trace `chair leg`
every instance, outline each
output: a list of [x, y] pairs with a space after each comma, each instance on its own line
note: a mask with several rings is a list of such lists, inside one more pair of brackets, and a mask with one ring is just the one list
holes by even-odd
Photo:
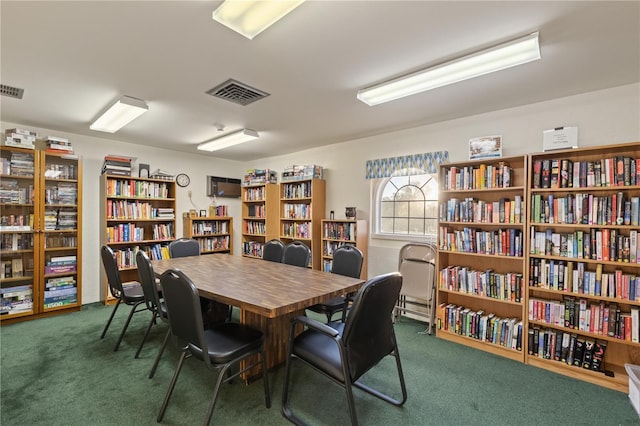
[[134, 358], [138, 358], [140, 353], [149, 334], [152, 326], [155, 324], [155, 320], [158, 314], [154, 309], [152, 316], [142, 340], [140, 344], [134, 357]]
[[114, 317], [117, 310], [120, 305], [121, 301], [122, 300], [118, 299], [111, 314], [107, 323], [104, 328], [100, 338], [104, 338], [109, 327]]
[[229, 368], [232, 364], [226, 364], [220, 371], [217, 378], [214, 388], [212, 399], [210, 403], [205, 421], [205, 426], [209, 425], [215, 406], [220, 387]]
[[130, 312], [122, 330], [114, 348], [114, 352], [118, 351], [119, 347], [120, 344], [122, 340], [130, 322], [132, 318], [133, 314], [137, 312], [136, 309], [140, 304], [145, 303], [142, 301], [133, 306]]
[[187, 350], [182, 352], [178, 362], [178, 364], [170, 383], [167, 393], [163, 401], [159, 414], [157, 418], [157, 422], [161, 422], [162, 420], [167, 406], [174, 388], [185, 358], [187, 354]]
[[155, 360], [152, 368], [148, 376], [150, 379], [153, 378], [158, 365], [161, 358], [166, 347], [169, 337], [171, 333], [171, 329], [169, 328], [166, 333], [165, 336], [164, 340]]

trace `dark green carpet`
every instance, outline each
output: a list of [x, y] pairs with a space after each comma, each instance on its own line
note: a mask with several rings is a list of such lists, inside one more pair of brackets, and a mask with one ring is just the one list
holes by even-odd
[[[133, 357], [149, 318], [147, 312], [136, 315], [118, 352], [112, 349], [129, 307], [122, 306], [105, 339], [100, 340], [99, 336], [112, 308], [94, 304], [85, 306], [81, 312], [0, 327], [1, 363], [0, 424], [6, 425], [153, 425], [177, 359], [173, 346], [166, 352], [154, 379], [148, 379], [147, 375], [166, 329], [165, 323], [155, 326], [139, 360]], [[543, 425], [592, 424], [602, 425], [639, 424], [639, 420], [626, 395], [431, 337], [416, 334], [425, 326], [403, 318], [396, 327], [409, 396], [404, 408], [394, 407], [358, 390], [354, 390], [360, 425], [516, 425]], [[246, 386], [239, 381], [222, 387], [212, 424], [235, 425], [288, 425], [280, 413], [284, 373], [282, 368], [270, 374], [273, 406], [265, 409], [261, 381]], [[298, 362], [294, 366], [294, 381], [292, 404], [296, 413], [316, 425], [350, 423], [343, 390]], [[187, 360], [162, 423], [169, 425], [200, 424], [204, 419], [213, 387], [214, 373], [197, 360]], [[390, 357], [369, 375], [367, 382], [398, 393], [393, 361]]]

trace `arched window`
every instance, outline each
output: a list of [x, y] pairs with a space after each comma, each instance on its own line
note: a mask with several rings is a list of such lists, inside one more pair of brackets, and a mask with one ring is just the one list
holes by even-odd
[[418, 175], [396, 176], [379, 180], [375, 204], [376, 208], [375, 233], [379, 236], [425, 239], [432, 240], [437, 235], [438, 193], [437, 176], [430, 174], [420, 174]]

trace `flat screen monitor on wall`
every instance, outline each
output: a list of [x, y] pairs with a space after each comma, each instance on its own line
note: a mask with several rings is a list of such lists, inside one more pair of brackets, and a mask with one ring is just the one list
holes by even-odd
[[241, 179], [212, 176], [207, 176], [207, 195], [210, 196], [234, 198], [239, 198], [241, 195]]

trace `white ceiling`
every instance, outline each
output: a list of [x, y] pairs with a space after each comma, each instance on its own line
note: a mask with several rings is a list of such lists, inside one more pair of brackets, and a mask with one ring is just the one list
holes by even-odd
[[[210, 19], [219, 1], [128, 1], [13, 2], [4, 0], [0, 3], [1, 25], [1, 83], [25, 89], [23, 100], [0, 96], [1, 120], [10, 122], [243, 161], [287, 153], [391, 131], [640, 81], [640, 1], [497, 2], [475, 1], [308, 1], [251, 41]], [[538, 30], [540, 34], [542, 60], [370, 108], [355, 98], [358, 89]], [[91, 131], [88, 126], [104, 108], [122, 94], [146, 100], [150, 111], [113, 135]], [[266, 98], [245, 107], [208, 96], [205, 92], [230, 77], [271, 94]], [[256, 142], [207, 154], [195, 150], [197, 144], [220, 135], [214, 124], [225, 124], [225, 132], [245, 128], [257, 130], [261, 136]]]

